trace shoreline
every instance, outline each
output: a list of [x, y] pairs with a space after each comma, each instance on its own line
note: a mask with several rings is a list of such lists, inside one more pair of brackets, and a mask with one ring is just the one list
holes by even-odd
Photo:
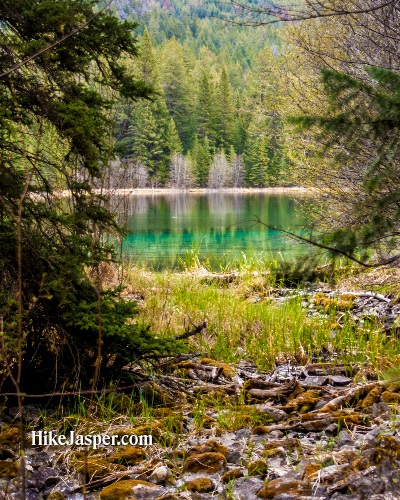
[[198, 188], [183, 189], [167, 188], [148, 188], [102, 189], [93, 189], [93, 192], [100, 193], [110, 193], [118, 195], [129, 195], [133, 196], [142, 195], [147, 195], [194, 194], [216, 194], [221, 193], [244, 194], [260, 193], [269, 194], [313, 194], [313, 190], [311, 189], [300, 186], [295, 186], [293, 187], [277, 187], [255, 188], [224, 188], [220, 189]]

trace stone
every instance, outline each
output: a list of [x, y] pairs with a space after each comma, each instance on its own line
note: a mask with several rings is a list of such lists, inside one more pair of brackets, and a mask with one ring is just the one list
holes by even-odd
[[269, 406], [265, 404], [256, 404], [255, 407], [260, 413], [263, 413], [269, 415], [275, 422], [279, 422], [287, 419], [288, 416], [285, 411]]
[[155, 483], [156, 484], [162, 484], [166, 482], [170, 477], [172, 473], [170, 469], [167, 466], [164, 465], [157, 467], [148, 478], [149, 482]]
[[232, 492], [232, 497], [236, 500], [254, 500], [257, 494], [265, 485], [264, 481], [258, 478], [254, 477], [248, 478], [241, 478], [237, 479], [234, 485]]
[[238, 468], [234, 468], [226, 472], [221, 478], [222, 483], [225, 484], [231, 481], [232, 480], [240, 478], [244, 476], [244, 473], [242, 469]]
[[259, 459], [249, 463], [247, 467], [248, 471], [248, 475], [251, 476], [265, 475], [267, 473], [268, 469], [268, 465], [266, 461]]
[[[104, 488], [100, 493], [100, 500], [123, 500], [128, 498], [132, 498], [135, 493], [135, 497], [138, 498], [137, 496], [136, 487], [140, 486], [144, 486], [152, 488], [159, 492], [159, 489], [154, 484], [147, 482], [138, 480], [134, 480], [122, 480], [112, 484]], [[159, 493], [155, 496], [160, 496], [160, 493]]]
[[210, 440], [195, 446], [188, 451], [187, 456], [188, 457], [198, 454], [209, 452], [215, 452], [220, 453], [226, 457], [228, 454], [228, 449], [227, 447], [222, 445], [216, 441], [214, 440]]
[[297, 498], [298, 496], [308, 494], [310, 491], [310, 489], [304, 482], [292, 479], [279, 478], [271, 481], [262, 489], [258, 492], [257, 497], [265, 499], [284, 498], [288, 500]]
[[267, 454], [266, 463], [267, 461], [268, 466], [272, 468], [276, 467], [280, 467], [286, 464], [287, 460], [287, 453], [284, 448], [280, 447], [273, 449], [266, 452]]
[[237, 439], [249, 439], [251, 435], [251, 431], [248, 429], [241, 429], [237, 431], [236, 435]]
[[211, 479], [207, 478], [196, 478], [186, 483], [184, 487], [188, 490], [194, 492], [205, 493], [212, 492], [215, 488], [215, 486]]
[[349, 468], [348, 464], [344, 464], [342, 465], [332, 465], [324, 468], [320, 470], [319, 477], [319, 478], [322, 484], [324, 482], [328, 483], [332, 483], [342, 478], [345, 471]]
[[337, 438], [336, 442], [337, 446], [341, 447], [345, 445], [351, 444], [353, 441], [351, 434], [346, 430], [341, 430], [338, 435]]
[[227, 462], [225, 456], [220, 453], [212, 452], [208, 452], [190, 456], [186, 459], [183, 465], [183, 472], [205, 472], [210, 474], [220, 472], [225, 469]]

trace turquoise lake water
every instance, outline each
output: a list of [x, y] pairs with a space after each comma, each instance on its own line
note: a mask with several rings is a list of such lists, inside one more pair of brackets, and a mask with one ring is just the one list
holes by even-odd
[[129, 213], [127, 221], [129, 234], [124, 240], [123, 253], [137, 263], [143, 262], [150, 267], [158, 269], [178, 267], [192, 255], [196, 253], [201, 261], [206, 261], [216, 268], [242, 259], [270, 257], [290, 259], [309, 251], [308, 247], [267, 228], [255, 221], [257, 217], [266, 224], [299, 233], [307, 226], [307, 219], [303, 209], [305, 198], [292, 195], [274, 195], [262, 193], [178, 193], [135, 195], [129, 197], [126, 205]]

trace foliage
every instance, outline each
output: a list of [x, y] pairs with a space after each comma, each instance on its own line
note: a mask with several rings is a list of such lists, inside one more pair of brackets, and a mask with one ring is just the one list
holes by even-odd
[[[94, 15], [97, 2], [83, 0], [37, 1], [2, 2], [0, 9], [1, 28], [1, 67], [6, 69], [31, 56], [30, 61], [0, 78], [0, 314], [4, 319], [5, 344], [0, 357], [9, 367], [5, 379], [12, 375], [20, 389], [38, 391], [62, 387], [85, 386], [93, 376], [93, 365], [99, 361], [97, 349], [102, 347], [101, 366], [120, 368], [134, 357], [163, 348], [148, 332], [142, 331], [133, 324], [134, 305], [122, 299], [119, 288], [104, 287], [104, 263], [115, 259], [113, 247], [104, 244], [104, 235], [120, 232], [115, 217], [106, 209], [104, 197], [91, 190], [89, 181], [101, 176], [103, 166], [110, 161], [112, 149], [110, 139], [110, 110], [119, 95], [131, 99], [149, 96], [151, 89], [143, 81], [132, 77], [121, 60], [137, 54], [132, 22], [122, 22], [105, 10]], [[74, 35], [38, 55], [38, 51], [70, 32]]]
[[[273, 69], [279, 58], [277, 34], [272, 28], [263, 31], [225, 24], [216, 17], [225, 9], [232, 10], [228, 5], [223, 6], [214, 0], [201, 3], [177, 0], [165, 2], [148, 2], [140, 6], [133, 0], [118, 0], [114, 3], [121, 18], [137, 15], [141, 22], [139, 46], [139, 57], [132, 66], [133, 72], [157, 90], [157, 96], [152, 104], [146, 104], [147, 120], [142, 120], [143, 104], [123, 105], [117, 111], [118, 130], [116, 136], [121, 157], [138, 158], [148, 170], [150, 186], [167, 186], [170, 182], [169, 166], [176, 151], [187, 156], [192, 161], [197, 187], [207, 187], [212, 160], [220, 149], [228, 156], [232, 153], [242, 156], [246, 149], [253, 149], [252, 159], [247, 158], [247, 168], [256, 174], [247, 176], [248, 186], [265, 186], [286, 184], [288, 165], [280, 117], [260, 122], [261, 105], [274, 109], [277, 101]], [[265, 153], [252, 145], [251, 127], [259, 124], [258, 131], [269, 150]], [[171, 136], [178, 134], [181, 147], [171, 147]], [[267, 167], [265, 161], [269, 164], [269, 173], [263, 174]], [[171, 118], [176, 130], [171, 129]]]
[[[301, 118], [294, 120], [306, 127], [316, 126], [321, 130], [327, 148], [333, 148], [337, 144], [333, 160], [338, 169], [346, 169], [348, 174], [343, 176], [357, 194], [353, 204], [347, 207], [347, 217], [342, 222], [341, 227], [329, 235], [329, 243], [351, 254], [360, 249], [381, 248], [388, 252], [398, 251], [400, 185], [399, 184], [399, 162], [400, 156], [398, 139], [400, 127], [400, 77], [398, 73], [378, 67], [369, 67], [365, 69], [371, 81], [366, 82], [343, 73], [324, 69], [322, 73], [322, 79], [330, 107], [326, 116]], [[355, 172], [351, 177], [350, 172]]]

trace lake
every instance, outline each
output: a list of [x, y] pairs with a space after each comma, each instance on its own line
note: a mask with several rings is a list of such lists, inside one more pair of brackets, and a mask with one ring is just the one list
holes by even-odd
[[273, 257], [290, 259], [309, 251], [308, 247], [264, 226], [256, 221], [257, 216], [266, 224], [299, 233], [303, 231], [308, 222], [303, 208], [306, 198], [295, 194], [275, 194], [239, 192], [175, 193], [163, 194], [136, 194], [128, 197], [125, 201], [127, 217], [126, 221], [129, 233], [123, 243], [123, 253], [137, 263], [144, 263], [152, 268], [158, 269], [178, 267], [184, 261], [188, 261], [191, 255], [197, 255], [202, 262], [206, 261], [213, 269], [238, 260]]

